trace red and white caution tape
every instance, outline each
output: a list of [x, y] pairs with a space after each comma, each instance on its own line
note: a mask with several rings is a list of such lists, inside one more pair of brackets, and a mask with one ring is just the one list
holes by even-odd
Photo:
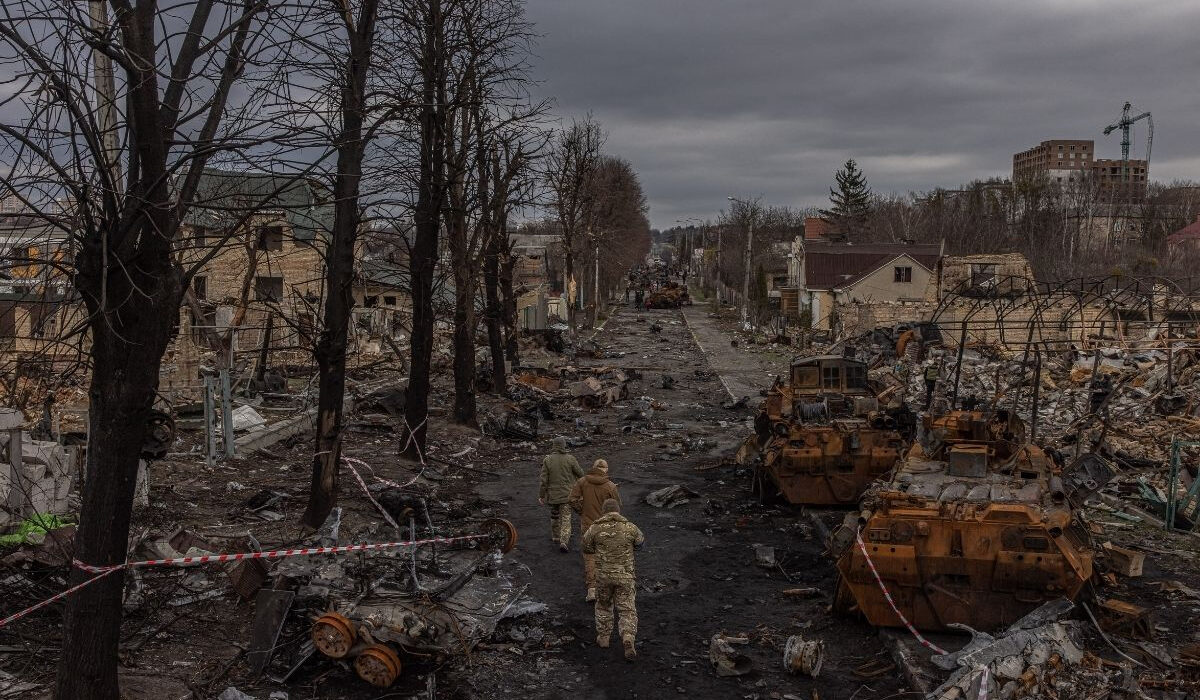
[[483, 539], [486, 535], [468, 535], [466, 536], [434, 538], [399, 542], [369, 543], [340, 546], [277, 550], [258, 552], [230, 553], [136, 561], [116, 565], [94, 566], [77, 560], [73, 560], [73, 565], [86, 572], [96, 574], [93, 578], [84, 581], [42, 602], [0, 620], [0, 628], [31, 613], [66, 597], [114, 572], [125, 569], [159, 566], [174, 566], [241, 561], [251, 559], [272, 559], [299, 556], [380, 550], [436, 544], [446, 544]]
[[868, 553], [864, 542], [861, 537], [861, 531], [856, 531], [856, 540], [865, 560], [880, 588], [888, 604], [908, 630], [919, 643], [940, 655], [949, 653], [925, 639], [908, 620], [898, 608], [877, 571]]
[[124, 568], [120, 566], [111, 567], [94, 577], [63, 591], [48, 599], [26, 609], [4, 618], [0, 620], [0, 628], [1, 628], [14, 621], [24, 617], [40, 609], [56, 602], [89, 585], [98, 581], [107, 575], [122, 568]]

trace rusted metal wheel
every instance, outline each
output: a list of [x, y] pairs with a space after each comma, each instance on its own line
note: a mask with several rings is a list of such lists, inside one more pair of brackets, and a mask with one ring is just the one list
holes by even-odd
[[518, 532], [511, 522], [498, 518], [492, 518], [484, 521], [480, 524], [479, 532], [487, 536], [490, 542], [503, 553], [508, 553], [514, 548], [518, 540]]
[[328, 612], [319, 617], [312, 628], [312, 635], [314, 646], [323, 654], [332, 658], [344, 658], [356, 642], [356, 632], [352, 623], [345, 617], [335, 612]]
[[393, 649], [387, 645], [376, 643], [366, 648], [356, 658], [354, 664], [355, 670], [361, 679], [374, 686], [384, 688], [391, 686], [399, 675], [402, 667], [400, 659]]

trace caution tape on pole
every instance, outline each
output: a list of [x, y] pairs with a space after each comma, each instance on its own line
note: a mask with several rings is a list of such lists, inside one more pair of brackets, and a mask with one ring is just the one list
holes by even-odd
[[311, 555], [384, 550], [406, 547], [416, 547], [431, 544], [447, 544], [484, 539], [485, 535], [477, 535], [431, 538], [398, 542], [370, 543], [337, 546], [274, 550], [259, 552], [229, 553], [135, 561], [120, 564], [95, 566], [76, 560], [72, 561], [74, 566], [94, 576], [42, 602], [0, 620], [0, 628], [33, 612], [64, 598], [81, 589], [99, 581], [108, 575], [124, 569], [163, 566], [180, 566], [230, 562], [254, 559], [272, 559]]
[[892, 596], [885, 585], [868, 553], [867, 549], [861, 535], [861, 531], [856, 531], [856, 540], [867, 564], [886, 600], [893, 611], [916, 640], [924, 646], [941, 655], [946, 655], [948, 652], [924, 638], [908, 620], [895, 604]]

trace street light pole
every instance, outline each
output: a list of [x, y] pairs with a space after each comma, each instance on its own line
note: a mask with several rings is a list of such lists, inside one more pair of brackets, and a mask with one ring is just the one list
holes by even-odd
[[716, 255], [716, 268], [715, 281], [717, 301], [718, 305], [723, 303], [721, 281], [721, 259], [722, 243], [723, 225], [718, 225], [718, 237]]
[[743, 326], [749, 321], [748, 309], [750, 276], [752, 258], [752, 249], [757, 200], [749, 202], [729, 196], [728, 200], [741, 204], [747, 208], [749, 215], [744, 262], [744, 275], [742, 293], [741, 317]]

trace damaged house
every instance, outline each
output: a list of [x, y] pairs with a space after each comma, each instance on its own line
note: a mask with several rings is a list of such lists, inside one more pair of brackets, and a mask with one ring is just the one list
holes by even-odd
[[69, 226], [55, 226], [22, 210], [18, 203], [10, 203], [0, 210], [0, 357], [6, 366], [16, 363], [46, 362], [52, 365], [55, 359], [71, 360], [79, 355], [79, 339], [71, 330], [83, 319], [82, 305], [78, 303], [62, 264], [71, 259]]
[[[941, 245], [904, 243], [860, 245], [797, 240], [793, 241], [788, 267], [789, 286], [780, 290], [784, 312], [810, 313], [812, 328], [839, 333], [849, 325], [858, 328], [864, 321], [857, 310], [859, 305], [889, 304], [903, 309], [902, 317], [912, 318], [912, 308], [918, 308], [924, 302], [926, 290], [941, 257]], [[872, 328], [880, 324], [876, 317], [862, 327]]]
[[257, 352], [266, 342], [272, 351], [307, 353], [315, 337], [324, 294], [324, 238], [334, 216], [330, 192], [314, 181], [269, 173], [207, 170], [200, 184], [199, 204], [189, 210], [183, 231], [193, 244], [184, 251], [184, 265], [200, 265], [186, 299], [175, 355], [212, 351], [220, 353], [226, 366], [234, 366], [240, 355]]

